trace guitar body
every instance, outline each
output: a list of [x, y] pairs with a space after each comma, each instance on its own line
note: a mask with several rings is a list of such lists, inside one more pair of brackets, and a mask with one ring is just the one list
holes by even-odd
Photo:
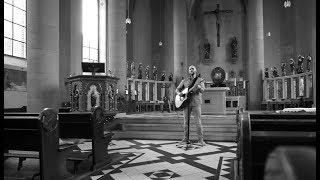
[[186, 88], [181, 91], [182, 95], [180, 96], [181, 95], [176, 95], [175, 100], [175, 104], [176, 108], [181, 109], [182, 109], [188, 106], [190, 102], [190, 99], [193, 94], [192, 89], [196, 86], [204, 81], [204, 80], [199, 81], [201, 82], [196, 83], [196, 81], [200, 75], [200, 73], [195, 80], [191, 83], [192, 85]]
[[181, 96], [177, 95], [176, 94], [175, 100], [175, 104], [176, 108], [178, 108], [182, 109], [188, 105], [189, 103], [190, 98], [188, 98], [188, 88], [185, 88], [182, 92], [181, 90], [182, 95]]

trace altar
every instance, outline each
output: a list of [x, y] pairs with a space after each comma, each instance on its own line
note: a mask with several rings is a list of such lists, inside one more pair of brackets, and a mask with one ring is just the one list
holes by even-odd
[[201, 105], [202, 114], [226, 114], [226, 93], [229, 89], [229, 87], [207, 87], [204, 91], [202, 95], [202, 107]]

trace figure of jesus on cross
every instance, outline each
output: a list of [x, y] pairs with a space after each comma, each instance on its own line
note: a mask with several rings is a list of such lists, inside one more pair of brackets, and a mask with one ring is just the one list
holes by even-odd
[[220, 10], [219, 8], [219, 4], [217, 4], [217, 8], [216, 9], [212, 11], [208, 11], [204, 12], [204, 15], [209, 14], [213, 14], [216, 16], [216, 20], [217, 36], [217, 47], [220, 47], [220, 31], [221, 15], [223, 13], [231, 13], [234, 11], [230, 10]]

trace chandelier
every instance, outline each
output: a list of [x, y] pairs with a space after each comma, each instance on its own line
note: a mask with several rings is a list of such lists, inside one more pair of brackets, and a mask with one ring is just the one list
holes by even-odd
[[162, 37], [162, 25], [161, 27], [162, 21], [161, 22], [162, 18], [162, 12], [161, 14], [162, 7], [162, 3], [161, 5], [162, 0], [160, 0], [160, 9], [159, 7], [160, 11], [159, 9], [160, 15], [160, 21], [159, 19], [160, 22], [159, 27], [160, 25], [159, 31], [160, 29], [160, 35], [159, 46], [161, 47], [163, 44], [162, 39], [161, 41]]
[[291, 4], [290, 0], [285, 0], [284, 3], [284, 7], [287, 8], [291, 6]]

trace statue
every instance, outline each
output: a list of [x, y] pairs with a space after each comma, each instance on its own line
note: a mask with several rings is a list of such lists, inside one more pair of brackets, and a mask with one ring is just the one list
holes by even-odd
[[79, 91], [76, 87], [78, 86], [75, 86], [74, 97], [74, 101], [73, 99], [74, 105], [74, 110], [77, 110], [75, 111], [79, 110]]
[[142, 79], [142, 63], [139, 63], [138, 70], [138, 79]]
[[264, 72], [265, 78], [269, 78], [269, 73], [268, 70], [269, 72], [268, 68], [265, 68]]
[[90, 97], [91, 97], [91, 106], [92, 108], [96, 106], [96, 98], [94, 93], [92, 93]]
[[238, 75], [240, 78], [244, 78], [244, 71], [243, 70], [239, 70]]
[[114, 86], [110, 84], [109, 86], [108, 95], [109, 106], [109, 110], [112, 110], [113, 109], [114, 101], [113, 87]]
[[282, 62], [281, 64], [281, 68], [282, 76], [286, 76], [286, 66], [285, 62]]
[[278, 72], [276, 67], [273, 67], [272, 72], [273, 77], [278, 77], [278, 75], [279, 77]]
[[149, 65], [147, 65], [145, 71], [145, 78], [148, 79], [150, 78], [149, 75], [150, 68]]
[[152, 76], [153, 80], [157, 80], [157, 70], [156, 66], [153, 67], [153, 73], [152, 71], [153, 74], [153, 78]]
[[230, 78], [235, 78], [235, 73], [232, 69], [229, 74], [230, 76]]
[[131, 64], [130, 70], [131, 72], [131, 78], [135, 78], [135, 66], [133, 61]]
[[210, 44], [209, 43], [205, 43], [204, 46], [204, 58], [205, 60], [209, 60], [210, 58]]
[[306, 60], [307, 58], [307, 61], [306, 64], [307, 62], [306, 66], [306, 70], [307, 72], [311, 72], [311, 65], [312, 59], [310, 55], [308, 56], [307, 56]]
[[171, 72], [168, 78], [169, 81], [173, 81], [173, 74]]
[[293, 59], [292, 58], [288, 61], [291, 61], [289, 63], [290, 67], [290, 71], [291, 75], [295, 74], [295, 63]]
[[304, 72], [303, 67], [303, 65], [304, 57], [300, 55], [298, 55], [298, 60], [297, 65], [298, 65], [297, 69], [297, 73], [299, 74]]
[[231, 40], [231, 59], [233, 64], [235, 64], [238, 57], [238, 42], [236, 38], [237, 37], [233, 37]]
[[166, 76], [165, 71], [163, 71], [161, 77], [160, 81], [161, 79], [161, 81], [165, 81]]

